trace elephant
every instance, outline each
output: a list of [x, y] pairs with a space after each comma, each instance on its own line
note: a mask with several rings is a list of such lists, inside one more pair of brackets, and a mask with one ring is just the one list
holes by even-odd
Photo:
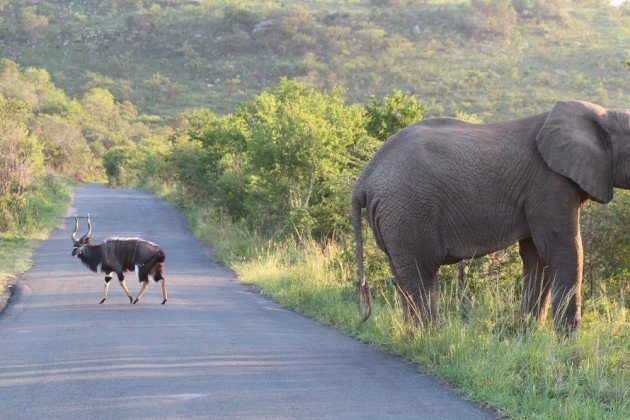
[[364, 271], [361, 212], [363, 207], [379, 248], [386, 254], [398, 289], [404, 296], [406, 316], [412, 315], [421, 325], [429, 324], [437, 319], [437, 274], [440, 266], [486, 255], [518, 242], [524, 277], [521, 312], [543, 322], [551, 300], [557, 328], [573, 330], [581, 323], [581, 291], [583, 256], [579, 219], [581, 205], [588, 199], [607, 204], [613, 197], [613, 188], [630, 189], [630, 109], [606, 109], [586, 101], [557, 101], [550, 111], [523, 118], [490, 124], [475, 124], [452, 118], [432, 118], [409, 125], [391, 136], [371, 158], [356, 181], [352, 194], [352, 213], [358, 268], [357, 288], [368, 319], [371, 311], [370, 289]]

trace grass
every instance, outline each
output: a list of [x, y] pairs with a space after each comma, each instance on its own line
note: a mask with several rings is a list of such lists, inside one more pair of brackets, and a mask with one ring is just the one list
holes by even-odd
[[522, 327], [518, 311], [520, 301], [514, 285], [518, 277], [509, 282], [488, 281], [466, 292], [468, 300], [464, 305], [454, 280], [442, 275], [439, 301], [440, 319], [438, 325], [423, 330], [404, 322], [400, 303], [389, 282], [376, 281], [374, 306], [371, 318], [363, 324], [352, 283], [353, 275], [344, 264], [344, 248], [334, 242], [323, 248], [315, 242], [277, 244], [265, 241], [257, 235], [199, 208], [193, 208], [186, 211], [195, 232], [213, 244], [218, 258], [233, 267], [245, 283], [255, 285], [282, 305], [340, 329], [346, 333], [390, 351], [416, 363], [420, 369], [445, 379], [471, 399], [512, 418], [625, 418], [630, 411], [630, 373], [629, 369], [630, 327], [623, 293], [616, 300], [600, 292], [584, 301], [582, 329], [569, 337], [556, 335], [551, 322], [541, 326], [530, 324]]
[[31, 267], [31, 258], [34, 251], [39, 242], [46, 237], [50, 230], [59, 225], [60, 217], [64, 214], [71, 197], [71, 189], [73, 182], [66, 178], [55, 176], [50, 176], [38, 182], [38, 184], [24, 195], [24, 203], [15, 218], [15, 224], [11, 230], [7, 232], [0, 233], [0, 292], [22, 273]]

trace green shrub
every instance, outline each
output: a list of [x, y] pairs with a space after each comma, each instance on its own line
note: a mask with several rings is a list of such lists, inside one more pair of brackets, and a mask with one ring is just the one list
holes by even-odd
[[99, 163], [95, 160], [87, 142], [82, 133], [80, 126], [58, 115], [44, 115], [39, 116], [32, 124], [32, 131], [42, 145], [47, 167], [65, 175], [84, 180], [93, 178], [99, 174]]
[[399, 130], [415, 122], [422, 120], [425, 108], [419, 105], [416, 99], [410, 96], [406, 96], [400, 91], [395, 91], [394, 93], [379, 100], [374, 96], [372, 96], [366, 110], [369, 120], [366, 127], [369, 134], [379, 140], [384, 141]]
[[563, 0], [512, 0], [512, 4], [519, 17], [526, 19], [532, 19], [538, 22], [545, 21], [560, 21], [564, 20], [568, 17], [568, 13], [570, 2]]
[[211, 160], [207, 151], [199, 141], [191, 140], [186, 140], [174, 145], [171, 153], [170, 162], [173, 168], [177, 180], [187, 194], [192, 197], [196, 197], [202, 200], [210, 199], [210, 194], [213, 190], [214, 186], [212, 179], [210, 160]]
[[103, 163], [108, 181], [108, 185], [114, 187], [123, 187], [128, 180], [127, 174], [130, 168], [130, 163], [135, 152], [133, 148], [124, 146], [118, 146], [110, 149], [102, 156]]
[[511, 33], [516, 20], [516, 13], [510, 0], [471, 0], [472, 12], [464, 18], [464, 26], [467, 26], [474, 36], [478, 37], [482, 37], [487, 35], [507, 38]]
[[586, 296], [598, 296], [598, 289], [611, 296], [622, 296], [630, 292], [628, 280], [630, 276], [630, 230], [626, 227], [630, 226], [630, 191], [615, 190], [615, 197], [610, 203], [603, 205], [588, 201], [582, 210], [581, 219], [583, 243], [585, 252], [584, 279], [583, 291]]
[[377, 143], [369, 137], [365, 128], [366, 123], [364, 110], [357, 105], [345, 106], [339, 89], [323, 94], [294, 81], [282, 80], [279, 84], [259, 95], [252, 101], [243, 105], [238, 112], [248, 128], [246, 159], [247, 192], [245, 201], [249, 218], [255, 224], [307, 235], [312, 234], [321, 235], [346, 225], [347, 206], [343, 197], [343, 206], [336, 198], [349, 196], [353, 176], [357, 174], [363, 163], [366, 149], [374, 150]]
[[24, 125], [14, 123], [3, 119], [0, 123], [0, 194], [16, 193], [19, 194], [29, 187], [43, 172], [44, 164], [44, 157], [41, 145], [28, 131]]

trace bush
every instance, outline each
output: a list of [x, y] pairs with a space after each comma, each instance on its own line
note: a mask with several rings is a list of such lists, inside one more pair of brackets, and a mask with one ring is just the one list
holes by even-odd
[[481, 37], [487, 35], [505, 38], [509, 36], [516, 21], [516, 13], [510, 0], [471, 0], [472, 12], [472, 16], [469, 15], [465, 17], [464, 26], [467, 26], [474, 36]]
[[41, 146], [33, 136], [28, 131], [27, 126], [6, 119], [0, 118], [0, 196], [7, 194], [15, 194], [19, 195], [24, 191], [43, 173], [44, 163], [44, 157]]
[[31, 44], [42, 38], [45, 29], [48, 24], [48, 18], [45, 16], [37, 14], [35, 6], [28, 6], [21, 9], [19, 26], [23, 39], [28, 40]]
[[34, 121], [32, 130], [43, 146], [43, 150], [47, 166], [60, 173], [82, 180], [93, 178], [96, 174], [100, 174], [99, 165], [92, 154], [79, 126], [57, 115], [43, 115]]
[[185, 140], [173, 146], [170, 161], [174, 171], [177, 180], [187, 195], [199, 199], [204, 200], [211, 199], [210, 193], [212, 192], [214, 183], [208, 169], [210, 159], [207, 151], [199, 141], [191, 140]]
[[369, 112], [359, 105], [345, 105], [342, 90], [337, 88], [327, 93], [320, 93], [298, 82], [282, 79], [279, 83], [238, 108], [233, 114], [219, 116], [206, 109], [196, 109], [186, 115], [186, 136], [177, 136], [172, 145], [157, 153], [156, 146], [134, 148], [137, 158], [131, 159], [131, 150], [126, 147], [114, 147], [104, 155], [104, 164], [111, 186], [131, 181], [130, 175], [143, 186], [156, 172], [147, 165], [159, 167], [163, 182], [177, 183], [184, 199], [199, 202], [209, 201], [220, 208], [234, 220], [247, 219], [251, 226], [260, 227], [269, 233], [277, 232], [305, 237], [312, 235], [328, 237], [349, 229], [348, 201], [354, 180], [363, 166], [381, 143], [367, 132], [370, 112], [374, 122], [380, 120], [380, 130], [394, 130], [421, 117], [422, 110], [413, 99], [397, 93], [380, 102], [375, 100]]
[[512, 0], [512, 4], [519, 17], [526, 19], [531, 19], [538, 22], [545, 21], [562, 21], [568, 17], [568, 9], [570, 5], [570, 2], [565, 0]]
[[226, 32], [231, 33], [238, 31], [242, 31], [248, 34], [251, 34], [255, 26], [260, 20], [256, 14], [246, 8], [231, 5], [224, 8], [223, 13], [222, 29]]
[[[363, 109], [357, 105], [345, 106], [339, 88], [325, 95], [298, 83], [284, 79], [280, 83], [243, 106], [238, 112], [247, 125], [249, 132], [247, 139], [247, 185], [246, 206], [248, 215], [256, 225], [267, 226], [306, 235], [313, 234], [319, 235], [341, 228], [348, 223], [342, 220], [347, 211], [346, 206], [339, 206], [341, 200], [345, 201], [349, 194], [353, 178], [362, 166], [366, 148], [374, 150], [377, 143], [369, 137], [365, 128], [366, 121]], [[356, 152], [362, 154], [358, 160]]]
[[384, 141], [399, 130], [415, 122], [422, 120], [425, 108], [419, 105], [414, 97], [404, 95], [401, 91], [396, 91], [392, 94], [387, 96], [380, 100], [372, 96], [366, 110], [368, 117], [367, 130], [370, 135], [382, 141]]
[[608, 205], [602, 205], [592, 202], [587, 202], [582, 211], [581, 218], [582, 233], [585, 255], [583, 292], [588, 296], [597, 296], [597, 290], [607, 290], [609, 295], [616, 296], [627, 295], [629, 285], [627, 280], [630, 276], [630, 230], [626, 227], [630, 226], [630, 191], [615, 190], [615, 197]]
[[0, 108], [0, 233], [15, 228], [16, 221], [15, 217], [19, 214], [20, 209], [24, 203], [23, 195], [43, 173], [44, 165], [44, 157], [41, 146], [37, 141], [28, 131], [26, 125], [4, 118]]
[[103, 155], [102, 159], [108, 181], [108, 185], [114, 187], [123, 187], [128, 180], [127, 174], [130, 168], [130, 164], [134, 155], [134, 148], [122, 146], [118, 146], [110, 149]]

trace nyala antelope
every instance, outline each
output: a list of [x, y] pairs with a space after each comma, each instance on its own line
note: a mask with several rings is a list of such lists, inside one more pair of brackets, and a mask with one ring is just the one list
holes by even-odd
[[[100, 265], [101, 272], [105, 273], [105, 282], [104, 295], [100, 303], [104, 303], [107, 299], [109, 283], [112, 279], [112, 273], [116, 273], [120, 284], [132, 304], [137, 304], [149, 283], [149, 275], [152, 275], [156, 283], [162, 280], [163, 305], [167, 302], [166, 282], [163, 276], [163, 269], [165, 258], [165, 253], [157, 244], [138, 238], [108, 238], [100, 244], [96, 245], [90, 243], [90, 234], [92, 230], [91, 216], [87, 214], [88, 232], [80, 238], [75, 235], [79, 225], [77, 216], [75, 215], [75, 226], [71, 236], [73, 243], [72, 256], [76, 256], [89, 268], [96, 273]], [[124, 272], [133, 271], [137, 265], [139, 280], [142, 284], [137, 296], [134, 301], [124, 281]]]

